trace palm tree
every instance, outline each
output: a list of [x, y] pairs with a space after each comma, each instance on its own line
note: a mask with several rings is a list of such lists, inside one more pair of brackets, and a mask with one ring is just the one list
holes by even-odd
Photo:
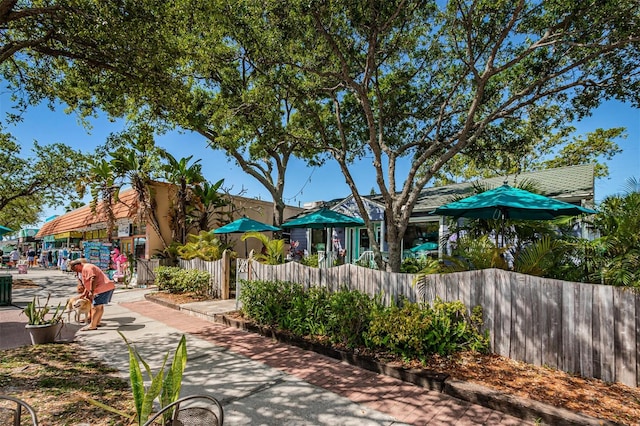
[[170, 153], [165, 153], [164, 158], [168, 161], [164, 168], [166, 181], [177, 186], [173, 197], [174, 215], [171, 226], [173, 234], [172, 239], [185, 243], [187, 238], [188, 224], [188, 207], [195, 201], [194, 186], [201, 184], [205, 181], [199, 159], [190, 164], [192, 156], [176, 160]]
[[194, 200], [194, 204], [188, 212], [188, 222], [195, 225], [198, 231], [208, 231], [216, 226], [221, 226], [216, 219], [222, 214], [219, 209], [229, 205], [230, 201], [220, 195], [219, 190], [224, 182], [224, 178], [213, 184], [207, 181], [193, 187]]
[[600, 211], [593, 223], [602, 236], [597, 240], [601, 248], [600, 256], [602, 260], [601, 276], [604, 283], [614, 285], [640, 287], [640, 186], [638, 180], [634, 178], [629, 178], [627, 186], [628, 193], [621, 195], [611, 196], [605, 199], [599, 206]]
[[111, 166], [123, 185], [129, 183], [136, 194], [135, 204], [130, 207], [137, 223], [146, 223], [150, 225], [159, 238], [165, 249], [168, 244], [163, 237], [160, 228], [159, 221], [156, 214], [156, 203], [152, 185], [153, 181], [158, 177], [155, 171], [161, 169], [161, 161], [166, 152], [156, 146], [153, 137], [153, 129], [145, 125], [139, 125], [120, 134], [111, 136], [109, 144], [117, 147], [108, 153], [112, 157]]
[[92, 199], [90, 203], [91, 210], [97, 214], [104, 214], [106, 220], [107, 236], [110, 241], [116, 220], [113, 208], [118, 201], [120, 186], [116, 183], [117, 177], [109, 162], [102, 158], [98, 160], [94, 159], [88, 159], [89, 168], [86, 175], [77, 181], [77, 191], [80, 197], [83, 197], [87, 185], [89, 188]]

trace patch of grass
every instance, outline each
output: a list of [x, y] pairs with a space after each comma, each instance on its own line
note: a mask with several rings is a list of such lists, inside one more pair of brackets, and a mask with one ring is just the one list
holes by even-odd
[[23, 399], [35, 409], [41, 424], [71, 425], [81, 423], [87, 423], [93, 426], [108, 425], [126, 425], [126, 421], [87, 402], [88, 397], [125, 411], [133, 411], [133, 399], [128, 381], [116, 376], [117, 370], [99, 362], [91, 360], [91, 355], [76, 343], [28, 346], [0, 351], [0, 393]]

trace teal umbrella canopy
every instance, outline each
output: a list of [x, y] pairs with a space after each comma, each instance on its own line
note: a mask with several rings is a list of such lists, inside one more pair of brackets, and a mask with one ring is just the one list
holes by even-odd
[[340, 228], [356, 226], [363, 226], [364, 222], [362, 219], [345, 215], [326, 208], [322, 208], [316, 211], [294, 219], [290, 221], [286, 222], [281, 225], [282, 228], [307, 228], [322, 229], [328, 227], [335, 227]]
[[7, 227], [3, 226], [0, 225], [0, 236], [13, 232], [14, 232], [13, 230]]
[[[280, 231], [282, 230], [280, 228], [251, 219], [244, 216], [228, 224], [214, 230], [213, 233], [217, 234], [244, 233], [249, 232]], [[248, 257], [247, 241], [245, 239], [245, 257]]]
[[281, 229], [277, 227], [271, 225], [256, 221], [245, 216], [241, 218], [236, 220], [213, 231], [214, 235], [215, 234], [242, 233], [256, 231], [254, 232], [273, 231], [280, 231]]
[[244, 216], [239, 219], [225, 225], [213, 231], [214, 234], [231, 234], [249, 232], [256, 231], [254, 232], [273, 231], [281, 231], [281, 229], [277, 227], [251, 219], [245, 216]]
[[410, 249], [409, 250], [410, 252], [415, 253], [425, 251], [430, 251], [437, 250], [438, 248], [438, 244], [434, 242], [426, 242]]
[[597, 211], [550, 198], [524, 190], [512, 187], [506, 184], [499, 187], [441, 206], [429, 213], [433, 215], [447, 216], [482, 219], [550, 220], [562, 216], [575, 216], [583, 214], [595, 214]]

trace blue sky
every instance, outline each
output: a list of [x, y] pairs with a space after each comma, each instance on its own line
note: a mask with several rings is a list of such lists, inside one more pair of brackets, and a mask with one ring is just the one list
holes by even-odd
[[[21, 123], [7, 128], [23, 146], [23, 155], [28, 156], [34, 139], [42, 144], [61, 142], [88, 153], [105, 141], [110, 133], [122, 130], [123, 122], [111, 122], [105, 118], [91, 120], [92, 129], [87, 130], [81, 126], [76, 116], [65, 114], [61, 108], [53, 112], [43, 105], [29, 108]], [[617, 141], [623, 152], [609, 162], [610, 177], [596, 181], [596, 202], [605, 197], [622, 191], [628, 177], [640, 178], [640, 111], [627, 104], [611, 101], [596, 110], [591, 117], [575, 124], [577, 136], [599, 128], [626, 127], [627, 138]], [[208, 148], [203, 137], [197, 134], [173, 132], [157, 138], [157, 143], [177, 158], [193, 155], [195, 160], [200, 157], [206, 179], [214, 182], [224, 177], [226, 187], [230, 187], [233, 194], [245, 189], [245, 196], [271, 200], [269, 193], [254, 179], [247, 175], [221, 152]], [[301, 205], [307, 202], [346, 197], [350, 191], [338, 166], [331, 159], [324, 167], [310, 168], [297, 160], [290, 163], [285, 191], [285, 201], [291, 205]], [[368, 194], [376, 185], [369, 158], [354, 166], [353, 172], [360, 191]], [[11, 105], [6, 94], [0, 94], [0, 114], [4, 120], [4, 113], [10, 109]], [[64, 213], [64, 208], [46, 209], [43, 219], [54, 214]]]

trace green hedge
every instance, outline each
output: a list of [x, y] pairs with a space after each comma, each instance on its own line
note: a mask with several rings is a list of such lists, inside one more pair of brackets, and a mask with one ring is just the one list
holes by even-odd
[[210, 280], [210, 273], [205, 271], [193, 270], [187, 270], [176, 267], [172, 267], [160, 266], [154, 270], [155, 274], [155, 283], [160, 290], [172, 293], [185, 293], [190, 292], [205, 296], [208, 292]]
[[471, 316], [466, 314], [467, 310], [462, 302], [444, 302], [438, 299], [432, 305], [412, 303], [405, 300], [398, 306], [384, 307], [378, 298], [373, 298], [362, 292], [344, 289], [331, 293], [324, 288], [313, 287], [306, 291], [300, 284], [278, 281], [243, 281], [241, 296], [243, 314], [258, 324], [286, 330], [300, 336], [322, 336], [335, 343], [341, 343], [350, 347], [361, 346], [390, 351], [406, 359], [423, 359], [432, 354], [446, 355], [459, 351], [470, 350], [485, 352], [489, 347], [488, 333], [481, 333], [482, 319], [482, 307], [475, 307]]

